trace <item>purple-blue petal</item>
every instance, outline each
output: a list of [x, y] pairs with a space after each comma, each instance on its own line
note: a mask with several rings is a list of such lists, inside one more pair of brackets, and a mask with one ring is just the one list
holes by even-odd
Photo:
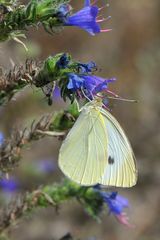
[[94, 6], [92, 7], [86, 7], [77, 12], [71, 16], [69, 16], [67, 20], [68, 22], [68, 24], [73, 25], [71, 24], [75, 25], [79, 25], [80, 23], [80, 25], [84, 23], [84, 24], [94, 21], [98, 14], [98, 7]]
[[11, 178], [7, 179], [1, 179], [0, 182], [0, 189], [2, 189], [2, 191], [7, 192], [14, 192], [18, 189], [19, 185], [17, 180], [14, 178]]
[[66, 68], [68, 65], [70, 61], [70, 60], [67, 54], [65, 52], [56, 63], [56, 66], [60, 68]]
[[124, 208], [125, 208], [129, 207], [129, 203], [128, 199], [120, 195], [117, 195], [116, 199], [118, 203], [119, 202], [122, 206]]
[[107, 82], [108, 84], [107, 80], [105, 80], [101, 83], [100, 83], [94, 88], [93, 93], [94, 94], [95, 94], [104, 90], [107, 88]]
[[84, 85], [87, 91], [92, 93], [94, 88], [98, 85], [96, 84], [99, 84], [99, 82], [98, 82], [96, 77], [92, 75], [84, 75], [83, 77], [85, 81], [85, 84]]
[[42, 160], [38, 161], [37, 166], [37, 170], [41, 173], [52, 173], [56, 168], [55, 163], [53, 159], [52, 160], [48, 159], [44, 160]]
[[[85, 92], [88, 97], [89, 97], [98, 93], [99, 92], [104, 91], [102, 90], [107, 89], [108, 85], [108, 83], [113, 81], [113, 79], [106, 79], [93, 75], [88, 74], [88, 75], [83, 74], [79, 74], [69, 73], [68, 75], [69, 81], [67, 87], [67, 88], [73, 90], [71, 91], [76, 91], [79, 89], [80, 91], [81, 87]], [[84, 72], [86, 71], [86, 67], [89, 67], [87, 66], [82, 66], [82, 68]]]
[[[105, 79], [97, 77], [97, 84], [93, 90], [93, 94], [95, 94], [104, 90], [107, 89], [108, 85], [108, 83], [114, 82], [116, 80], [114, 79]], [[99, 80], [99, 84], [98, 82]]]
[[60, 96], [61, 98], [60, 89], [56, 86], [53, 92], [52, 96], [53, 100], [59, 100]]
[[66, 20], [65, 25], [72, 26], [76, 26], [82, 29], [83, 29], [88, 32], [92, 35], [93, 35], [100, 32], [100, 26], [97, 24], [96, 19], [96, 18], [98, 14], [98, 7], [96, 6], [88, 6], [86, 7], [85, 7], [76, 13], [66, 18]]
[[84, 81], [85, 80], [76, 74], [72, 73], [70, 73], [69, 75], [68, 73], [69, 81], [67, 87], [69, 89], [77, 91], [75, 90], [80, 89], [83, 85]]
[[87, 63], [78, 63], [77, 65], [81, 74], [88, 73], [92, 72], [95, 68], [96, 70], [96, 66], [97, 67], [95, 62], [91, 61]]
[[119, 195], [115, 192], [109, 193], [111, 194], [104, 192], [100, 192], [100, 194], [104, 200], [105, 203], [107, 204], [110, 211], [111, 212], [116, 215], [120, 215], [123, 211], [123, 209], [129, 207], [129, 204], [128, 199], [124, 198], [123, 196]]
[[68, 4], [64, 4], [60, 5], [60, 6], [57, 12], [57, 14], [58, 16], [63, 18], [67, 16], [69, 13], [71, 9], [70, 5]]
[[91, 4], [90, 0], [85, 0], [84, 5], [86, 7], [91, 5]]
[[3, 144], [4, 140], [4, 135], [1, 131], [0, 133], [0, 146]]
[[106, 79], [93, 75], [85, 75], [82, 77], [86, 80], [85, 81], [84, 85], [87, 90], [88, 91], [93, 94], [97, 94], [99, 92], [104, 91], [102, 90], [107, 89], [108, 85], [109, 82], [113, 82], [112, 81], [111, 79]]

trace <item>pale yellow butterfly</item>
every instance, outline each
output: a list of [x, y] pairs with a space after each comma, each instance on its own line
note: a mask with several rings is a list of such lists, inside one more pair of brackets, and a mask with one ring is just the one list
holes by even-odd
[[112, 116], [110, 112], [102, 108], [102, 102], [100, 99], [96, 99], [86, 104], [83, 108], [79, 116], [71, 130], [69, 132], [60, 149], [59, 158], [59, 166], [65, 175], [74, 181], [82, 185], [88, 186], [97, 184], [101, 184], [109, 186], [124, 187], [130, 187], [136, 184], [137, 178], [137, 171], [135, 158], [130, 144], [123, 130], [116, 119]]

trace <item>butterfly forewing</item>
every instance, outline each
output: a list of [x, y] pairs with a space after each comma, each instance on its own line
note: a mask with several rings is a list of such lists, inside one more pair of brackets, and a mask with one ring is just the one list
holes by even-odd
[[61, 147], [59, 157], [59, 165], [64, 174], [70, 178], [74, 181], [83, 185], [92, 185], [97, 184], [104, 173], [104, 169], [107, 167], [108, 152], [107, 150], [108, 142], [106, 130], [105, 121], [98, 108], [91, 105], [83, 109], [79, 117], [67, 136]]

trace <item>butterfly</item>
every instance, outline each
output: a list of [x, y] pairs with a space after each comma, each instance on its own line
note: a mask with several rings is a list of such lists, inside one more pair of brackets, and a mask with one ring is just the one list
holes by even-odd
[[130, 187], [135, 185], [137, 180], [137, 170], [135, 157], [130, 144], [122, 128], [118, 122], [111, 114], [111, 113], [103, 108], [103, 104], [101, 99], [95, 99], [84, 105], [78, 118], [62, 144], [59, 154], [59, 167], [66, 176], [75, 182], [85, 186], [91, 186], [96, 184], [100, 184], [108, 186], [125, 187]]

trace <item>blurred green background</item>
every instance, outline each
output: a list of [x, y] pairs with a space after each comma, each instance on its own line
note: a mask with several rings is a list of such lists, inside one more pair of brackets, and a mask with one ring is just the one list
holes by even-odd
[[[125, 130], [132, 144], [137, 160], [139, 172], [139, 176], [137, 185], [130, 189], [118, 189], [118, 191], [130, 200], [130, 209], [128, 213], [131, 219], [130, 221], [136, 225], [136, 229], [128, 229], [117, 222], [113, 216], [103, 215], [101, 223], [97, 223], [85, 214], [81, 207], [74, 201], [63, 205], [57, 215], [54, 209], [50, 209], [36, 210], [33, 215], [27, 217], [18, 224], [10, 229], [10, 233], [11, 239], [26, 240], [30, 239], [37, 240], [48, 240], [60, 237], [69, 232], [78, 237], [89, 240], [91, 236], [101, 240], [122, 240], [126, 239], [135, 240], [160, 240], [160, 193], [159, 189], [160, 177], [160, 136], [159, 132], [160, 100], [160, 21], [160, 0], [109, 0], [109, 6], [103, 12], [106, 16], [111, 15], [112, 19], [102, 25], [105, 29], [106, 27], [114, 29], [111, 32], [102, 34], [92, 37], [85, 32], [76, 28], [67, 27], [61, 32], [52, 36], [44, 32], [43, 29], [30, 28], [27, 34], [26, 46], [30, 49], [27, 54], [22, 46], [12, 41], [0, 44], [0, 64], [6, 70], [12, 67], [12, 63], [21, 64], [25, 61], [26, 57], [35, 57], [42, 60], [51, 55], [61, 52], [67, 52], [71, 54], [73, 58], [82, 62], [86, 62], [92, 60], [96, 62], [99, 68], [97, 75], [104, 77], [117, 77], [117, 82], [109, 86], [120, 96], [138, 100], [138, 103], [114, 102], [113, 113]], [[1, 129], [8, 135], [13, 127], [23, 128], [31, 123], [33, 119], [38, 118], [46, 113], [56, 111], [67, 106], [63, 102], [55, 101], [51, 107], [47, 106], [47, 101], [44, 97], [41, 92], [31, 88], [27, 88], [15, 96], [17, 97], [4, 107], [0, 109], [0, 121]], [[52, 159], [57, 166], [58, 149], [62, 143], [56, 139], [47, 137], [26, 147], [23, 151], [24, 156], [19, 167], [12, 174], [21, 180], [22, 191], [35, 189], [39, 185], [46, 183], [57, 181], [64, 177], [60, 170], [56, 167], [52, 174], [40, 175], [31, 174], [28, 170], [32, 164], [40, 159]], [[80, 9], [83, 5], [83, 1], [71, 1], [76, 10]], [[99, 0], [97, 5], [101, 6], [104, 2]]]

